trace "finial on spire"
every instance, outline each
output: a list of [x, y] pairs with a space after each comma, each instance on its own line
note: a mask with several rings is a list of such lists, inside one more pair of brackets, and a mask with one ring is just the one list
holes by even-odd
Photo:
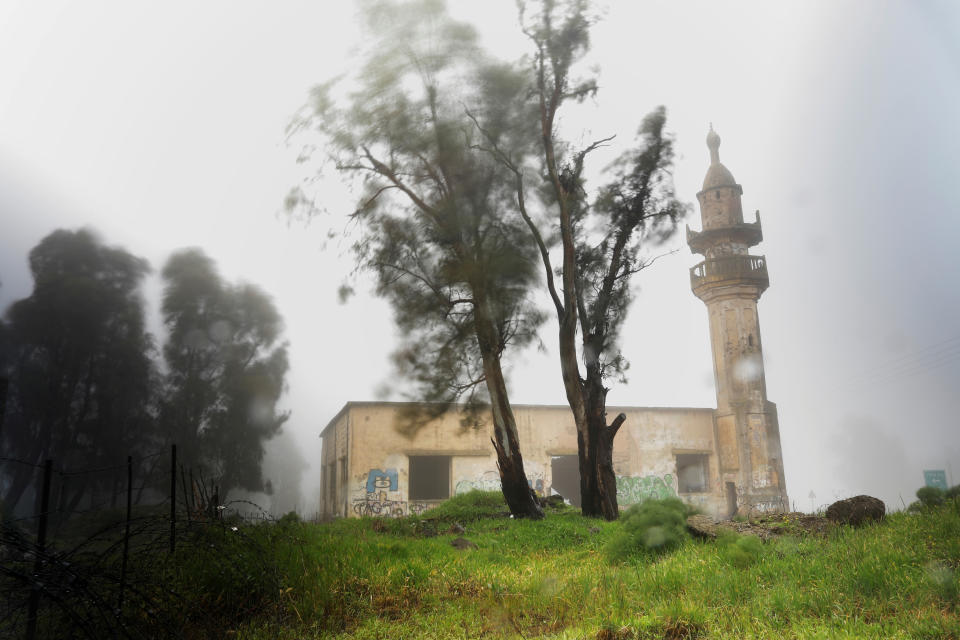
[[721, 140], [718, 134], [714, 130], [711, 121], [710, 125], [710, 129], [706, 139], [706, 143], [710, 151], [711, 159], [711, 164], [719, 164], [719, 148]]

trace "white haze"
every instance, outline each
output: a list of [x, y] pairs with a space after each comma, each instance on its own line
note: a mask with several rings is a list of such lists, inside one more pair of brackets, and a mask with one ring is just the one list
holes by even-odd
[[[722, 137], [721, 159], [743, 186], [745, 211], [761, 210], [765, 241], [754, 250], [768, 257], [771, 285], [759, 303], [769, 398], [778, 404], [788, 491], [798, 509], [860, 492], [876, 495], [898, 508], [922, 482], [922, 469], [948, 469], [960, 483], [960, 287], [956, 248], [960, 243], [960, 118], [960, 6], [952, 2], [821, 2], [612, 2], [594, 35], [594, 58], [602, 71], [600, 97], [563, 122], [587, 140], [614, 134], [627, 143], [645, 113], [663, 103], [677, 140], [676, 186], [681, 197], [693, 204], [709, 160], [703, 140], [710, 121]], [[346, 401], [371, 399], [390, 372], [388, 356], [395, 341], [388, 307], [363, 293], [341, 307], [335, 291], [352, 268], [344, 241], [325, 235], [338, 218], [291, 224], [280, 213], [284, 195], [301, 177], [283, 131], [313, 85], [349, 67], [356, 36], [352, 3], [205, 3], [33, 2], [8, 0], [0, 6], [0, 306], [31, 292], [25, 254], [53, 228], [87, 225], [159, 267], [173, 249], [202, 245], [227, 277], [257, 283], [273, 296], [287, 323], [292, 365], [284, 406], [292, 411], [287, 440], [273, 444], [266, 471], [276, 486], [295, 450], [314, 464], [319, 456], [318, 432]], [[688, 271], [697, 261], [678, 237], [672, 245], [680, 250], [641, 275], [622, 343], [632, 364], [628, 384], [613, 387], [610, 404], [711, 407], [715, 404], [705, 309], [690, 291]], [[546, 352], [530, 351], [513, 359], [512, 398], [515, 402], [564, 404], [553, 346], [555, 326], [542, 329]], [[487, 3], [452, 2], [455, 12], [479, 24], [488, 45], [510, 56], [525, 46], [515, 27], [513, 0]], [[316, 510], [319, 464], [303, 477], [304, 498], [284, 499], [308, 515]], [[338, 215], [349, 210], [349, 194], [330, 179], [322, 183], [327, 207]], [[155, 274], [147, 286], [155, 333], [160, 283]]]

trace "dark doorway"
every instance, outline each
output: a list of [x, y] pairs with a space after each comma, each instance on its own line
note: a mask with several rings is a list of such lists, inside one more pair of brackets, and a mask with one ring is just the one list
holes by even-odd
[[451, 460], [450, 456], [409, 456], [409, 500], [442, 500], [450, 497], [450, 474]]
[[737, 502], [737, 492], [735, 482], [726, 482], [726, 491], [728, 512], [728, 516], [731, 517], [736, 513], [738, 507]]
[[560, 495], [577, 507], [581, 507], [579, 461], [577, 455], [564, 455], [562, 456], [553, 456], [551, 460], [552, 492]]

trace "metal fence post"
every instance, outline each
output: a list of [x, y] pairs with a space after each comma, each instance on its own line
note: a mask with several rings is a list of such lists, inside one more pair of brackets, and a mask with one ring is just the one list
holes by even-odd
[[128, 557], [131, 515], [132, 499], [132, 456], [128, 456], [127, 465], [127, 497], [126, 520], [120, 582], [120, 587], [117, 617], [119, 618], [122, 614]]
[[188, 528], [191, 526], [191, 506], [188, 499], [189, 493], [187, 489], [186, 478], [182, 465], [180, 471], [181, 487], [184, 497], [186, 517]]
[[[34, 569], [34, 577], [37, 581], [43, 565], [42, 557], [45, 549], [49, 504], [49, 498], [53, 460], [47, 459], [44, 464], [44, 470], [41, 499], [41, 510], [39, 518]], [[40, 592], [35, 583], [32, 589], [29, 602], [26, 636], [27, 640], [35, 640], [36, 634], [37, 620]]]
[[171, 554], [175, 552], [176, 540], [176, 470], [177, 448], [176, 444], [171, 444], [170, 489], [170, 550]]
[[0, 376], [0, 432], [2, 432], [6, 408], [8, 387], [9, 380], [4, 376]]

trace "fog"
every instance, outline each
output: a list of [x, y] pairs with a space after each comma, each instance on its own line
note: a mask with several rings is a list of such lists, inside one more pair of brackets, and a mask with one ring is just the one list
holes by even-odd
[[[602, 71], [599, 96], [566, 118], [562, 126], [588, 140], [613, 134], [628, 143], [645, 113], [664, 103], [678, 153], [674, 177], [679, 198], [694, 204], [710, 158], [703, 140], [711, 121], [723, 140], [721, 159], [743, 187], [745, 212], [760, 211], [765, 239], [754, 251], [767, 257], [771, 285], [759, 302], [768, 396], [778, 407], [788, 495], [798, 509], [810, 509], [859, 492], [875, 495], [895, 509], [912, 500], [926, 469], [946, 469], [951, 485], [960, 481], [960, 274], [955, 255], [960, 242], [960, 118], [960, 6], [952, 2], [610, 3], [595, 32], [592, 58]], [[353, 267], [342, 232], [352, 197], [331, 175], [317, 180], [328, 215], [306, 222], [282, 214], [284, 195], [308, 175], [283, 131], [314, 85], [347, 69], [358, 41], [352, 3], [294, 2], [257, 7], [230, 2], [172, 3], [151, 7], [114, 2], [12, 2], [0, 5], [0, 305], [3, 309], [32, 291], [25, 255], [55, 228], [94, 227], [105, 241], [148, 259], [155, 271], [145, 283], [153, 334], [159, 335], [159, 268], [174, 249], [201, 245], [229, 280], [255, 283], [271, 295], [285, 321], [290, 357], [287, 393], [280, 403], [292, 416], [268, 449], [265, 472], [275, 490], [270, 509], [316, 512], [319, 492], [319, 433], [345, 402], [374, 399], [391, 374], [389, 354], [396, 342], [389, 309], [360, 280], [357, 296], [340, 305], [336, 291]], [[680, 235], [671, 248], [679, 249], [637, 277], [638, 293], [623, 332], [623, 350], [632, 363], [627, 384], [612, 387], [610, 405], [713, 407], [715, 400], [706, 311], [690, 290], [688, 269], [697, 262]], [[510, 382], [513, 402], [565, 404], [553, 341], [554, 325], [543, 327], [544, 348], [511, 355]], [[485, 4], [450, 1], [454, 13], [477, 23], [487, 45], [509, 58], [524, 51], [512, 0]], [[295, 451], [310, 465], [297, 485]], [[600, 168], [618, 152], [616, 144], [593, 161]], [[700, 229], [698, 212], [686, 222]]]

